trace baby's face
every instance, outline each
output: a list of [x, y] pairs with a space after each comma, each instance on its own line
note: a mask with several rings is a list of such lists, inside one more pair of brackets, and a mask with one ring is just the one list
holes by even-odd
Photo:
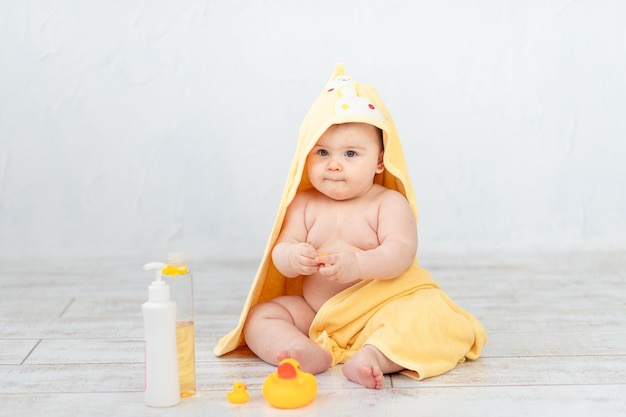
[[335, 200], [348, 200], [364, 195], [372, 187], [374, 175], [383, 171], [383, 153], [379, 131], [375, 126], [362, 123], [348, 123], [332, 126], [322, 135], [307, 157], [307, 173], [312, 184], [319, 192]]

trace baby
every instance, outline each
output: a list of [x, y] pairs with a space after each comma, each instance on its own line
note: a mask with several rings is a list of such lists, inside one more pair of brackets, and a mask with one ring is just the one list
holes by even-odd
[[[249, 312], [244, 329], [245, 340], [249, 348], [264, 361], [276, 365], [284, 358], [291, 357], [299, 361], [304, 371], [318, 374], [328, 369], [332, 362], [331, 355], [308, 337], [308, 331], [318, 310], [331, 297], [363, 280], [386, 280], [396, 278], [408, 269], [414, 261], [417, 245], [416, 219], [408, 202], [402, 194], [374, 182], [375, 175], [384, 172], [382, 131], [377, 127], [360, 121], [331, 125], [319, 139], [308, 155], [305, 169], [313, 188], [298, 193], [288, 207], [282, 229], [272, 251], [273, 264], [287, 278], [303, 276], [302, 295], [284, 295], [256, 305]], [[366, 387], [380, 389], [383, 384], [383, 375], [405, 369], [389, 359], [374, 346], [366, 344], [343, 365], [342, 372], [347, 378]]]
[[420, 267], [417, 257], [417, 208], [399, 136], [389, 112], [373, 87], [356, 81], [339, 65], [310, 108], [301, 126], [298, 142], [273, 229], [236, 327], [220, 339], [213, 352], [220, 356], [246, 345], [264, 361], [276, 365], [284, 358], [298, 359], [304, 371], [318, 374], [337, 364], [343, 364], [342, 373], [349, 379], [368, 388], [382, 389], [385, 374], [396, 372], [418, 380], [443, 374], [464, 361], [478, 359], [487, 340], [486, 331], [478, 320], [451, 300], [426, 270]]

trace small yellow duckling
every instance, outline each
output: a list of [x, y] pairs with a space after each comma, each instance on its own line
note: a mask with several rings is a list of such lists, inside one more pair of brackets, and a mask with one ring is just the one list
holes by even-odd
[[267, 401], [275, 408], [287, 409], [300, 408], [312, 402], [317, 393], [317, 381], [313, 375], [302, 371], [297, 360], [291, 358], [287, 358], [281, 361], [276, 371], [268, 376], [264, 382], [262, 392]]
[[233, 384], [233, 391], [226, 394], [227, 399], [230, 403], [239, 404], [248, 402], [249, 398], [249, 394], [247, 391], [247, 386], [242, 382], [238, 381]]

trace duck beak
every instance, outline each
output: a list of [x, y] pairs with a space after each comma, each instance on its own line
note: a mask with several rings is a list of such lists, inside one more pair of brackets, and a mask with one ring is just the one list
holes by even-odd
[[277, 371], [279, 378], [286, 379], [292, 379], [297, 377], [297, 373], [295, 368], [292, 364], [287, 362], [288, 363], [283, 363], [278, 366]]

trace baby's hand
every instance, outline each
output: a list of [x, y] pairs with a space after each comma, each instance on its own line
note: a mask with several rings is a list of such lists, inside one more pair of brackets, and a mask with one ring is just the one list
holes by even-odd
[[315, 259], [319, 266], [319, 274], [323, 276], [330, 281], [340, 283], [349, 283], [359, 279], [361, 276], [356, 256], [354, 252], [342, 252], [330, 255], [322, 254]]
[[296, 244], [293, 244], [289, 252], [289, 263], [291, 268], [298, 273], [302, 275], [310, 275], [318, 271], [319, 263], [316, 261], [317, 253], [313, 246], [307, 243], [300, 243]]
[[317, 263], [318, 261], [318, 266], [321, 267], [326, 266], [330, 266], [330, 264], [327, 264], [323, 261], [321, 260], [328, 256], [326, 253], [321, 253], [323, 254], [319, 254], [316, 258]]

